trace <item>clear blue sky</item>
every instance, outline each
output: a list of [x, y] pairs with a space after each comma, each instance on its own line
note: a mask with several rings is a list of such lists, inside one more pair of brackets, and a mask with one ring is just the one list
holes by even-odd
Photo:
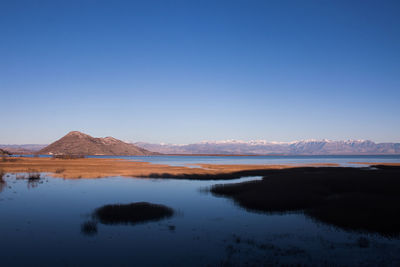
[[49, 143], [72, 130], [79, 130], [95, 136], [112, 136], [124, 140], [158, 142], [186, 143], [204, 140], [240, 139], [263, 139], [279, 141], [302, 139], [368, 139], [379, 142], [400, 140], [400, 1], [266, 1], [168, 1], [164, 0], [154, 1], [36, 1], [0, 0], [0, 88], [1, 92], [0, 143]]

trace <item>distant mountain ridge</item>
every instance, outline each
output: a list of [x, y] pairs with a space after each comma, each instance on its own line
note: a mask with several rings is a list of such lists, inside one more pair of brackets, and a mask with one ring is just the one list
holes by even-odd
[[287, 142], [271, 142], [263, 140], [242, 141], [238, 140], [214, 141], [206, 141], [198, 143], [182, 145], [172, 144], [154, 144], [142, 142], [133, 143], [137, 146], [154, 151], [167, 154], [244, 154], [255, 155], [259, 154], [264, 155], [272, 154], [293, 155], [341, 155], [374, 154], [387, 155], [400, 154], [400, 143], [377, 143], [367, 140], [355, 140], [335, 141], [323, 139], [324, 140], [306, 140]]
[[42, 149], [48, 145], [32, 144], [28, 144], [18, 145], [10, 144], [8, 145], [0, 145], [0, 149], [3, 149], [8, 151], [13, 154], [31, 154]]
[[[143, 142], [129, 143], [124, 144], [135, 146], [138, 149], [142, 149], [146, 150], [145, 154], [156, 152], [166, 154], [242, 154], [255, 155], [259, 154], [264, 155], [272, 154], [289, 155], [352, 155], [361, 154], [393, 155], [400, 154], [400, 143], [377, 143], [367, 140], [353, 140], [335, 141], [324, 139], [320, 140], [306, 140], [287, 142], [277, 142], [262, 140], [241, 141], [237, 140], [211, 141], [206, 141], [190, 144], [164, 144], [166, 143], [156, 144]], [[30, 144], [28, 145], [0, 145], [0, 148], [8, 151], [14, 154], [29, 154], [36, 153], [47, 145], [40, 145]], [[96, 151], [96, 154], [102, 154], [106, 155], [104, 151]], [[110, 141], [115, 138], [110, 137], [102, 139], [107, 139]], [[132, 151], [131, 153], [141, 153]], [[114, 139], [123, 143], [121, 140]], [[113, 153], [119, 151], [110, 151]]]
[[136, 146], [111, 137], [99, 138], [95, 138], [86, 134], [82, 133], [78, 131], [72, 131], [60, 139], [42, 149], [37, 152], [39, 154], [63, 154], [96, 155], [153, 155], [158, 154]]

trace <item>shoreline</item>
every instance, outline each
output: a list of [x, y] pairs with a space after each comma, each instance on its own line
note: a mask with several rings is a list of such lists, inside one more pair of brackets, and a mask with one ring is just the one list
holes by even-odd
[[338, 167], [340, 164], [330, 163], [300, 164], [202, 164], [189, 164], [186, 166], [175, 166], [160, 164], [154, 164], [149, 162], [110, 158], [90, 158], [68, 159], [57, 159], [45, 157], [8, 157], [0, 161], [0, 169], [9, 173], [24, 173], [41, 172], [48, 173], [54, 177], [67, 178], [71, 179], [78, 178], [98, 178], [114, 176], [137, 177], [145, 178], [148, 177], [175, 177], [204, 176], [224, 174], [226, 175], [238, 172], [247, 171], [277, 169], [282, 169], [300, 167], [318, 167], [323, 166]]
[[[220, 164], [200, 163], [188, 164], [185, 166], [174, 166], [162, 164], [155, 164], [143, 161], [133, 161], [124, 159], [108, 158], [90, 158], [68, 159], [57, 159], [46, 157], [8, 157], [0, 161], [0, 169], [9, 173], [24, 173], [40, 172], [49, 173], [50, 176], [70, 179], [83, 178], [99, 178], [115, 176], [146, 178], [172, 178], [195, 179], [201, 179], [206, 179], [206, 177], [217, 177], [219, 174], [225, 177], [242, 172], [256, 172], [266, 170], [270, 170], [285, 169], [303, 167], [340, 167], [340, 165], [335, 163], [288, 164]], [[400, 163], [371, 163], [362, 162], [353, 164], [368, 165], [385, 165], [400, 166]]]

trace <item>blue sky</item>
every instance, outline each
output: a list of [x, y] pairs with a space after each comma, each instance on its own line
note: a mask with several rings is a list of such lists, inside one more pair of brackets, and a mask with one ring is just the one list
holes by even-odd
[[0, 144], [49, 143], [72, 130], [79, 130], [95, 136], [113, 136], [122, 140], [157, 142], [186, 143], [208, 140], [239, 139], [262, 139], [280, 141], [304, 139], [368, 139], [379, 142], [391, 141], [400, 142], [400, 1], [394, 1], [199, 1], [36, 1], [0, 0], [0, 83], [2, 111], [0, 117]]

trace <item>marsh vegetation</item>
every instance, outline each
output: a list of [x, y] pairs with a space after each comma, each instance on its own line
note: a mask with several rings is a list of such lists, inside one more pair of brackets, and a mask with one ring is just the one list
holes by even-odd
[[41, 173], [38, 171], [34, 169], [28, 169], [27, 178], [28, 181], [31, 182], [37, 181], [40, 180], [41, 176]]
[[[92, 214], [92, 220], [84, 222], [81, 226], [81, 231], [83, 234], [91, 236], [97, 234], [97, 223], [108, 225], [128, 224], [131, 225], [157, 221], [171, 217], [174, 215], [174, 210], [168, 207], [163, 205], [144, 202], [135, 202], [137, 203], [123, 204], [114, 204], [106, 205], [96, 209]], [[169, 226], [169, 230], [174, 231], [176, 226]]]
[[0, 170], [0, 183], [4, 183], [5, 181], [4, 182], [4, 177], [6, 173], [1, 169]]
[[15, 162], [19, 160], [18, 158], [10, 157], [11, 156], [2, 155], [1, 157], [1, 161], [4, 162]]
[[97, 226], [97, 222], [95, 221], [87, 221], [83, 223], [82, 222], [81, 229], [81, 233], [83, 233], [85, 235], [92, 236], [97, 234], [98, 230]]
[[6, 174], [1, 168], [0, 170], [0, 192], [4, 191], [3, 190], [7, 185], [5, 179], [4, 181], [4, 177]]
[[126, 204], [122, 204], [106, 205], [95, 210], [93, 216], [97, 219], [103, 224], [134, 224], [152, 221], [156, 221], [173, 216], [174, 212], [171, 208], [163, 205], [144, 202], [135, 202], [137, 203]]
[[56, 174], [59, 174], [65, 172], [65, 168], [57, 168], [55, 171]]
[[216, 195], [230, 197], [241, 206], [249, 210], [273, 213], [296, 212], [302, 212], [313, 219], [348, 230], [379, 233], [385, 236], [400, 236], [400, 167], [390, 166], [381, 166], [377, 165], [372, 168], [340, 168], [336, 167], [304, 168], [298, 168], [264, 171], [264, 178], [260, 180], [234, 184], [212, 186], [211, 192]]

